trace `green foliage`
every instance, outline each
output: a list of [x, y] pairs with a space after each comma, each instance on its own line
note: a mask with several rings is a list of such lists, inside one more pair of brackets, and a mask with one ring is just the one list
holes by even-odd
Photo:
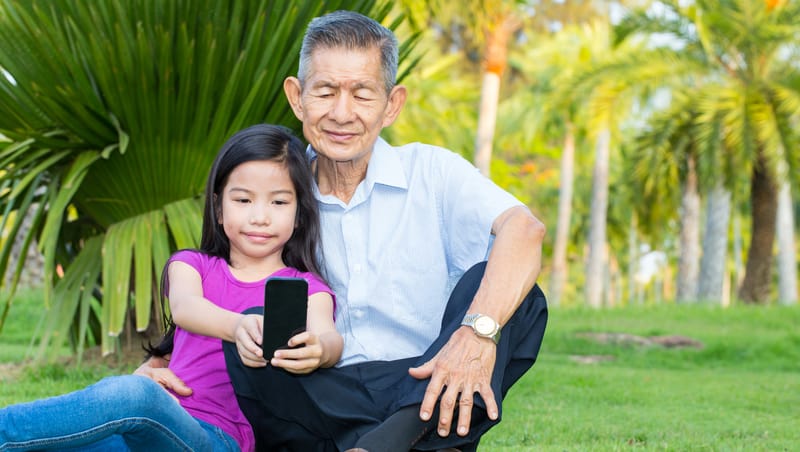
[[[132, 308], [135, 312], [135, 328], [141, 331], [149, 327], [159, 274], [171, 249], [196, 246], [200, 222], [200, 197], [211, 161], [222, 143], [235, 131], [258, 122], [286, 124], [300, 130], [282, 92], [282, 79], [295, 73], [302, 34], [310, 19], [334, 8], [371, 12], [378, 21], [386, 18], [391, 4], [384, 1], [359, 0], [323, 2], [178, 0], [163, 2], [136, 0], [121, 2], [66, 0], [20, 2], [0, 1], [0, 66], [5, 76], [0, 78], [0, 132], [11, 140], [0, 142], [0, 208], [3, 212], [2, 230], [11, 232], [9, 237], [37, 243], [45, 256], [47, 323], [43, 339], [57, 344], [70, 339], [77, 350], [98, 341], [106, 353], [111, 352]], [[12, 238], [0, 244], [0, 275], [7, 270]], [[16, 237], [26, 215], [33, 219], [33, 230], [24, 237]], [[0, 329], [8, 313], [13, 298], [1, 299]], [[18, 261], [10, 290], [12, 296], [25, 260]], [[65, 270], [63, 278], [56, 275], [58, 267]], [[52, 348], [43, 342], [42, 351]]]

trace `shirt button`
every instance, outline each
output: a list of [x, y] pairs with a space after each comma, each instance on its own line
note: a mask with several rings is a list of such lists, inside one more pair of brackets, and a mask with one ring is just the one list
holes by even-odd
[[360, 274], [362, 272], [362, 268], [361, 264], [355, 264], [353, 268], [353, 272], [356, 274]]
[[359, 309], [355, 310], [353, 312], [354, 317], [359, 318], [359, 319], [363, 317], [363, 311]]

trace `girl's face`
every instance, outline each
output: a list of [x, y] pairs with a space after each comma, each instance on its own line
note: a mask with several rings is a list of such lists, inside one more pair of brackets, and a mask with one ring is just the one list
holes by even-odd
[[294, 232], [297, 207], [296, 191], [284, 164], [271, 161], [249, 161], [238, 166], [231, 172], [221, 194], [220, 206], [222, 210], [218, 214], [218, 220], [230, 242], [230, 262], [234, 268], [240, 268], [244, 265], [251, 264], [284, 266], [281, 257], [282, 249]]

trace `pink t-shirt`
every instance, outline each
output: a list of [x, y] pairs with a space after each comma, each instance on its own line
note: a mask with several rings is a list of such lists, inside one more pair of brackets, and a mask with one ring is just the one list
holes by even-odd
[[[243, 451], [254, 451], [255, 443], [252, 428], [239, 408], [226, 368], [221, 340], [188, 332], [177, 326], [174, 338], [174, 350], [168, 367], [193, 390], [193, 394], [187, 397], [178, 396], [181, 405], [194, 417], [219, 427], [235, 439]], [[263, 306], [266, 279], [255, 282], [242, 282], [233, 277], [225, 260], [191, 250], [183, 250], [173, 255], [169, 261], [181, 261], [195, 268], [201, 276], [204, 297], [219, 306], [234, 312], [241, 312], [250, 307]], [[309, 295], [319, 292], [327, 292], [333, 294], [330, 288], [315, 275], [287, 267], [270, 275], [276, 277], [301, 277], [307, 280]]]

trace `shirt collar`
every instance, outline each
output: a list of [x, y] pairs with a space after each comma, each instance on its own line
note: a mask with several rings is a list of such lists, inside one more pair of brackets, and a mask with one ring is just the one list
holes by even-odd
[[374, 146], [370, 160], [365, 181], [369, 191], [375, 183], [403, 189], [407, 189], [408, 185], [406, 176], [402, 162], [395, 149], [391, 146], [383, 139], [379, 137]]
[[[402, 161], [393, 147], [386, 142], [383, 138], [379, 137], [374, 146], [370, 159], [365, 180], [360, 184], [370, 193], [375, 184], [390, 186], [406, 190], [408, 189], [408, 183]], [[309, 162], [313, 162], [317, 157], [316, 151], [309, 145], [306, 151]], [[318, 199], [322, 199], [317, 185], [315, 181], [314, 186], [314, 191]]]

